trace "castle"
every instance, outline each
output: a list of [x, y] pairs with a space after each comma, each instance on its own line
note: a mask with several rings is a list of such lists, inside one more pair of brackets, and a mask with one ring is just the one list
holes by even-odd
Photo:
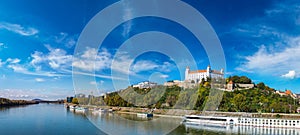
[[197, 70], [191, 71], [189, 67], [186, 67], [185, 74], [185, 81], [196, 83], [200, 83], [202, 80], [203, 78], [206, 82], [207, 80], [207, 78], [224, 78], [224, 72], [222, 68], [220, 71], [214, 70], [213, 71], [209, 65], [208, 65], [206, 70]]

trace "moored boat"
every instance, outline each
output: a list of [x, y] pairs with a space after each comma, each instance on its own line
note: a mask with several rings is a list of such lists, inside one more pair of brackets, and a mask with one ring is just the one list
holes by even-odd
[[211, 116], [193, 115], [185, 115], [183, 118], [183, 123], [198, 125], [205, 125], [224, 126], [230, 125], [245, 126], [251, 126], [262, 127], [281, 128], [300, 128], [300, 120], [286, 119], [280, 119], [262, 118], [242, 117], [236, 117], [216, 116]]
[[144, 118], [148, 117], [146, 118], [150, 117], [153, 117], [153, 114], [151, 113], [137, 113], [137, 117], [146, 117]]
[[75, 112], [78, 113], [85, 113], [86, 111], [86, 109], [82, 107], [75, 107]]
[[100, 108], [96, 108], [91, 112], [94, 114], [102, 114], [107, 112], [107, 109]]
[[76, 106], [74, 106], [70, 105], [69, 108], [70, 111], [75, 111]]

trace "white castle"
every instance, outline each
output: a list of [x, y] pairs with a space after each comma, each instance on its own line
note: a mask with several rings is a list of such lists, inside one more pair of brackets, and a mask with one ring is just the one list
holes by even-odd
[[200, 83], [202, 80], [203, 78], [206, 82], [208, 77], [211, 78], [224, 78], [224, 72], [222, 68], [220, 71], [215, 70], [211, 70], [211, 67], [208, 65], [206, 70], [197, 70], [191, 71], [189, 67], [186, 67], [185, 74], [185, 81], [197, 83]]

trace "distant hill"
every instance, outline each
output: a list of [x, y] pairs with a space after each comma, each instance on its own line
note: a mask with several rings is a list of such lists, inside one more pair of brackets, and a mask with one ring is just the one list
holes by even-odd
[[12, 100], [5, 98], [0, 98], [0, 106], [11, 106], [22, 105], [37, 104], [39, 103], [35, 101], [20, 100]]
[[32, 101], [40, 103], [62, 103], [65, 101], [61, 100], [52, 101], [40, 99], [36, 98], [38, 99], [33, 99]]
[[46, 100], [38, 99], [32, 99], [32, 101], [41, 102]]

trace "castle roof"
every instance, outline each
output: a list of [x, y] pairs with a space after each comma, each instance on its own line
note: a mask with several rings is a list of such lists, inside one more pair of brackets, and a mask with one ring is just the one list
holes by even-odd
[[208, 71], [206, 70], [196, 70], [188, 72], [191, 74], [194, 73], [204, 73]]
[[223, 73], [221, 73], [221, 72], [216, 70], [212, 70], [212, 73], [217, 74], [223, 75]]

